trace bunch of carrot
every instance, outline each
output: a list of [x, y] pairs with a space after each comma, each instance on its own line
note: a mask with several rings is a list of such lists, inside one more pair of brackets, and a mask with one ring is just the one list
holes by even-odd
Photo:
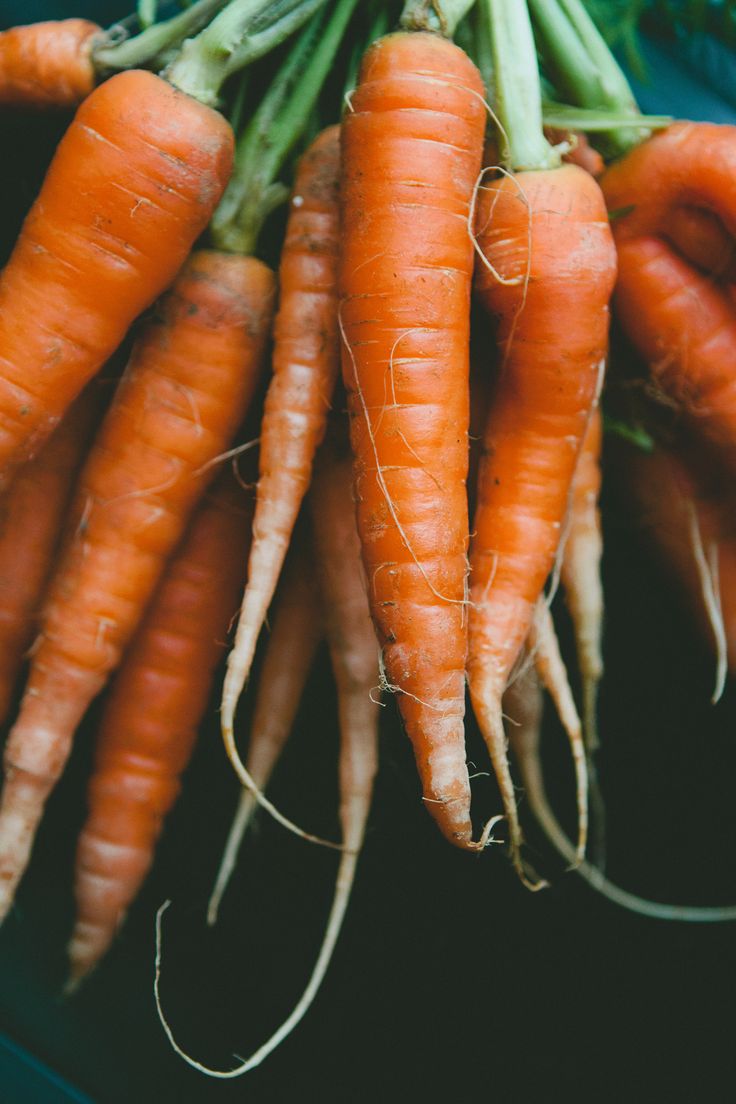
[[[79, 19], [0, 34], [0, 104], [66, 108], [79, 104], [0, 279], [0, 549], [2, 710], [7, 716], [24, 655], [29, 660], [20, 705], [7, 739], [0, 809], [0, 914], [7, 914], [31, 854], [36, 830], [88, 706], [108, 685], [76, 869], [77, 920], [68, 950], [75, 987], [107, 950], [152, 861], [156, 839], [176, 796], [245, 585], [220, 705], [223, 739], [243, 790], [207, 915], [213, 922], [257, 803], [291, 830], [341, 851], [336, 893], [322, 949], [304, 994], [285, 1024], [251, 1058], [228, 1071], [204, 1071], [231, 1078], [258, 1064], [303, 1016], [324, 974], [345, 911], [370, 807], [380, 695], [394, 693], [414, 750], [424, 802], [445, 838], [463, 850], [480, 852], [504, 818], [513, 866], [530, 889], [546, 884], [528, 862], [508, 753], [505, 711], [522, 722], [514, 742], [534, 809], [555, 845], [584, 868], [591, 802], [597, 852], [603, 851], [603, 809], [594, 778], [603, 603], [600, 575], [601, 397], [612, 314], [647, 366], [649, 384], [678, 415], [668, 449], [632, 462], [645, 506], [682, 502], [678, 534], [656, 522], [676, 569], [702, 603], [719, 654], [719, 689], [736, 654], [736, 612], [729, 601], [733, 535], [714, 472], [732, 475], [736, 443], [729, 393], [736, 387], [732, 187], [736, 142], [732, 128], [676, 124], [651, 138], [619, 71], [579, 0], [436, 0], [406, 0], [397, 32], [384, 34], [388, 6], [343, 0], [199, 0], [178, 15], [122, 41]], [[320, 839], [291, 821], [263, 792], [288, 736], [321, 637], [331, 652], [340, 721], [340, 843]], [[577, 779], [578, 841], [569, 846], [550, 812], [539, 773], [535, 667], [569, 735]], [[503, 815], [473, 820], [465, 738], [465, 682], [498, 784]], [[307, 141], [324, 106], [323, 87], [350, 32], [367, 48], [355, 73], [349, 58], [343, 119]], [[561, 580], [574, 623], [583, 706], [580, 720], [549, 610]], [[245, 763], [237, 747], [237, 710], [271, 605], [274, 609]], [[280, 176], [300, 146], [277, 277], [257, 256], [269, 214], [290, 194]], [[248, 84], [236, 89], [235, 74], [288, 39], [279, 72], [247, 121]], [[99, 374], [134, 326], [134, 347], [118, 386]], [[573, 106], [543, 104], [536, 50], [542, 51], [546, 76]], [[602, 135], [601, 151], [620, 157], [610, 168], [564, 121]], [[258, 445], [258, 473], [239, 476], [238, 453]], [[471, 298], [486, 317], [483, 339], [471, 342]], [[662, 419], [645, 407], [646, 428], [656, 437]], [[479, 64], [451, 40], [457, 28]], [[218, 110], [225, 96], [235, 127]]]

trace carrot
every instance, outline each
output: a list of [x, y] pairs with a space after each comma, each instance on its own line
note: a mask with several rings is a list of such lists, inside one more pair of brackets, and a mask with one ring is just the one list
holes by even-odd
[[248, 575], [234, 647], [230, 654], [223, 698], [223, 725], [232, 727], [237, 700], [250, 671], [258, 637], [274, 593], [299, 508], [310, 481], [313, 457], [323, 436], [339, 363], [337, 321], [339, 127], [331, 127], [318, 136], [299, 162], [279, 268], [280, 302], [274, 329], [273, 372], [265, 402], [261, 429], [256, 509]]
[[401, 714], [416, 757], [425, 802], [445, 837], [460, 847], [474, 849], [464, 737], [464, 676], [467, 641], [466, 602], [469, 308], [473, 248], [466, 225], [481, 159], [484, 125], [483, 87], [478, 71], [461, 50], [438, 35], [421, 31], [384, 36], [367, 51], [343, 126], [343, 255], [341, 263], [343, 376], [348, 395], [358, 524], [371, 610], [381, 644], [387, 687], [398, 692]]
[[171, 282], [207, 223], [227, 180], [232, 162], [232, 132], [222, 117], [149, 72], [120, 73], [99, 87], [83, 102], [57, 150], [38, 199], [28, 215], [12, 255], [0, 277], [0, 488], [6, 485], [12, 469], [31, 456], [56, 425], [75, 396], [119, 344], [131, 323]]
[[310, 1006], [327, 970], [346, 910], [365, 831], [377, 762], [378, 703], [373, 693], [378, 679], [378, 648], [370, 617], [359, 557], [360, 551], [351, 502], [351, 464], [349, 455], [339, 456], [331, 447], [322, 451], [310, 497], [314, 522], [315, 543], [325, 625], [338, 695], [341, 741], [339, 771], [340, 811], [344, 847], [339, 864], [333, 901], [322, 945], [306, 988], [290, 1015], [266, 1042], [236, 1067], [227, 1071], [211, 1070], [185, 1053], [176, 1042], [161, 1008], [159, 992], [161, 957], [161, 909], [158, 916], [155, 991], [158, 1014], [173, 1048], [195, 1069], [221, 1079], [235, 1078], [258, 1066], [298, 1024]]
[[215, 666], [221, 658], [243, 575], [242, 550], [249, 538], [253, 507], [231, 471], [225, 471], [204, 498], [182, 543], [172, 559], [116, 677], [101, 720], [96, 743], [95, 764], [88, 787], [89, 812], [78, 842], [75, 878], [77, 917], [69, 946], [70, 988], [74, 988], [95, 967], [112, 941], [153, 860], [155, 842], [180, 789], [180, 777], [189, 760], [209, 698]]
[[589, 421], [574, 475], [561, 566], [561, 578], [573, 622], [583, 695], [583, 727], [588, 753], [598, 748], [596, 711], [598, 687], [603, 671], [601, 644], [603, 616], [603, 593], [600, 570], [603, 545], [598, 504], [601, 485], [600, 457], [602, 444], [602, 421], [600, 410], [596, 407]]
[[[305, 685], [322, 633], [320, 609], [310, 561], [303, 549], [291, 548], [278, 589], [276, 608], [260, 675], [245, 766], [258, 790], [264, 790], [291, 732]], [[243, 786], [208, 907], [207, 918], [210, 925], [216, 923], [222, 898], [233, 872], [242, 840], [256, 807], [257, 799], [251, 788]]]
[[0, 504], [0, 723], [6, 719], [25, 653], [37, 631], [44, 585], [51, 571], [74, 481], [91, 437], [94, 423], [100, 412], [101, 388], [96, 382], [89, 385], [72, 406], [36, 458], [20, 469]]
[[519, 766], [530, 807], [548, 839], [558, 852], [593, 889], [616, 904], [633, 912], [657, 919], [706, 923], [733, 921], [736, 917], [736, 906], [695, 906], [671, 904], [651, 901], [623, 889], [606, 878], [598, 868], [586, 861], [576, 862], [576, 851], [561, 827], [549, 803], [544, 783], [540, 753], [541, 726], [543, 703], [540, 686], [534, 671], [529, 667], [522, 677], [508, 687], [504, 696], [504, 709], [511, 722], [509, 727], [511, 747]]
[[212, 475], [213, 463], [228, 446], [253, 397], [272, 308], [273, 278], [269, 269], [256, 260], [204, 251], [194, 254], [159, 309], [162, 315], [144, 330], [81, 477], [72, 514], [72, 533], [50, 586], [21, 711], [5, 748], [5, 783], [0, 804], [0, 915], [5, 915], [27, 861], [46, 798], [63, 770], [77, 723], [120, 660], [200, 494]]
[[[619, 273], [615, 296], [616, 313], [624, 331], [646, 361], [655, 384], [678, 405], [699, 434], [714, 445], [731, 471], [736, 465], [736, 309], [729, 282], [734, 269], [727, 267], [721, 280], [700, 269], [699, 258], [680, 254], [677, 241], [691, 242], [694, 235], [686, 222], [693, 207], [699, 230], [707, 219], [711, 233], [724, 243], [727, 261], [736, 235], [736, 211], [732, 183], [736, 167], [736, 127], [681, 122], [649, 140], [607, 171], [601, 181], [609, 210], [622, 212], [612, 221], [619, 257]], [[677, 214], [675, 240], [670, 237], [672, 220]], [[723, 264], [723, 254], [712, 258], [713, 265]]]
[[92, 46], [95, 36], [102, 33], [102, 29], [87, 19], [63, 19], [13, 28], [0, 34], [0, 105], [34, 107], [74, 107], [92, 91], [95, 83], [95, 71], [92, 62]]
[[[521, 6], [512, 8], [492, 0], [494, 43], [499, 59], [499, 112], [509, 139], [510, 169], [519, 170], [488, 182], [479, 191], [476, 226], [481, 257], [476, 283], [478, 297], [497, 322], [497, 339], [502, 355], [501, 373], [486, 427], [470, 553], [470, 598], [468, 679], [474, 710], [491, 755], [504, 803], [514, 864], [522, 877], [521, 832], [507, 757], [500, 701], [531, 625], [534, 608], [557, 556], [573, 475], [590, 415], [600, 388], [607, 347], [610, 296], [615, 275], [615, 253], [602, 196], [594, 178], [575, 165], [563, 165], [543, 138], [536, 62], [528, 19]], [[519, 92], [506, 78], [502, 61], [516, 51], [527, 82]]]

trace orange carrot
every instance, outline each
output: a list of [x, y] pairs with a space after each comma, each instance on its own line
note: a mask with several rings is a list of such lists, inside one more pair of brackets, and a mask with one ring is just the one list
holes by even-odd
[[517, 53], [520, 69], [532, 84], [519, 105], [502, 66], [498, 71], [500, 112], [509, 140], [509, 165], [515, 175], [503, 175], [484, 184], [479, 193], [476, 227], [482, 262], [478, 267], [477, 290], [482, 303], [497, 321], [497, 340], [502, 354], [500, 376], [486, 428], [470, 550], [470, 598], [468, 680], [475, 714], [491, 755], [509, 826], [511, 854], [518, 872], [523, 876], [520, 826], [508, 763], [501, 705], [502, 696], [531, 625], [534, 608], [556, 558], [573, 475], [590, 414], [600, 388], [607, 347], [610, 296], [615, 276], [615, 252], [602, 195], [593, 177], [575, 165], [563, 165], [542, 135], [536, 59], [526, 12], [499, 2], [494, 5], [494, 33], [502, 58]]
[[0, 723], [5, 720], [25, 653], [37, 631], [44, 585], [51, 570], [73, 486], [101, 406], [101, 388], [95, 381], [81, 394], [36, 458], [20, 469], [0, 505]]
[[[321, 613], [310, 560], [299, 546], [296, 551], [292, 545], [277, 592], [276, 608], [260, 675], [245, 766], [258, 789], [264, 790], [291, 732], [310, 669], [322, 634]], [[216, 923], [221, 900], [233, 872], [242, 840], [257, 805], [257, 799], [251, 788], [243, 787], [208, 907], [208, 924]]]
[[310, 481], [313, 456], [324, 434], [326, 419], [338, 369], [337, 310], [339, 127], [331, 127], [317, 137], [299, 163], [279, 268], [280, 303], [274, 326], [273, 375], [265, 402], [260, 441], [259, 476], [248, 577], [234, 646], [229, 656], [222, 706], [223, 730], [231, 736], [237, 702], [251, 666], [258, 637], [274, 593], [299, 508]]
[[203, 251], [193, 255], [159, 309], [163, 320], [154, 319], [139, 339], [127, 371], [82, 474], [73, 511], [74, 528], [50, 587], [21, 712], [5, 749], [6, 778], [0, 805], [0, 916], [6, 912], [27, 862], [45, 800], [63, 770], [77, 723], [120, 660], [200, 494], [213, 473], [213, 463], [228, 446], [253, 397], [272, 308], [273, 278], [270, 270], [254, 259]]
[[100, 723], [94, 769], [88, 786], [89, 812], [78, 843], [75, 882], [77, 918], [69, 946], [70, 982], [73, 987], [97, 964], [109, 946], [153, 861], [155, 842], [180, 789], [180, 777], [189, 760], [210, 693], [214, 669], [222, 655], [244, 573], [242, 551], [249, 538], [253, 510], [243, 489], [228, 469], [202, 501], [183, 542], [172, 559], [116, 677]]
[[[650, 139], [608, 170], [601, 181], [609, 209], [617, 215], [612, 221], [619, 257], [619, 273], [615, 296], [616, 312], [624, 331], [645, 359], [655, 384], [678, 404], [699, 433], [715, 445], [732, 472], [736, 464], [736, 304], [732, 293], [733, 265], [729, 262], [736, 237], [736, 202], [732, 185], [736, 167], [736, 127], [681, 122]], [[724, 269], [721, 278], [714, 278], [714, 270], [701, 272], [705, 244], [709, 250], [715, 239], [724, 247], [708, 264]], [[707, 241], [693, 250], [692, 244], [707, 225]], [[696, 233], [692, 233], [692, 219], [696, 219]]]
[[399, 693], [399, 707], [416, 755], [425, 803], [445, 836], [459, 847], [474, 849], [464, 735], [464, 674], [467, 643], [466, 591], [468, 526], [465, 482], [468, 463], [468, 340], [472, 248], [467, 222], [481, 159], [485, 115], [481, 77], [462, 50], [437, 35], [417, 32], [388, 35], [368, 49], [343, 127], [343, 254], [341, 272], [344, 383], [348, 392], [358, 523], [372, 615], [378, 631], [388, 687]]
[[92, 48], [94, 37], [102, 33], [99, 26], [87, 20], [72, 18], [60, 21], [50, 21], [15, 27], [0, 33], [0, 105], [40, 108], [52, 107], [65, 108], [74, 107], [92, 91], [96, 77], [92, 59]]
[[119, 74], [100, 86], [83, 102], [57, 150], [39, 196], [27, 218], [12, 255], [0, 277], [0, 487], [6, 484], [11, 468], [29, 458], [51, 432], [74, 397], [119, 344], [135, 317], [168, 287], [206, 225], [231, 171], [233, 139], [231, 129], [220, 115], [148, 72], [135, 71]]

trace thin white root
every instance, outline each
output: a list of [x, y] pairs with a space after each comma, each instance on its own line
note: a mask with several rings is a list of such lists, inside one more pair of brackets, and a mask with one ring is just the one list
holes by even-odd
[[551, 613], [543, 597], [538, 602], [529, 635], [529, 643], [540, 678], [553, 699], [559, 717], [568, 737], [575, 769], [578, 818], [578, 840], [573, 862], [576, 866], [584, 860], [586, 850], [588, 830], [588, 777], [587, 760], [582, 734], [582, 728], [570, 687], [566, 669], [561, 656]]
[[241, 844], [250, 822], [257, 803], [254, 794], [244, 787], [241, 791], [237, 810], [230, 829], [207, 909], [207, 924], [213, 927], [217, 922], [221, 902], [235, 868]]
[[725, 686], [728, 670], [727, 642], [721, 604], [718, 567], [718, 545], [714, 542], [709, 544], [707, 556], [704, 549], [696, 505], [690, 497], [686, 500], [692, 549], [700, 581], [705, 610], [713, 633], [716, 652], [716, 675], [714, 691], [711, 700], [714, 705], [720, 700]]

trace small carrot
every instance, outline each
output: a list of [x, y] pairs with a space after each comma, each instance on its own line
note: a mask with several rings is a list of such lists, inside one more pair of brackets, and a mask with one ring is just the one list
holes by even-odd
[[101, 386], [95, 381], [76, 400], [36, 458], [19, 470], [0, 504], [0, 724], [5, 720], [26, 651], [37, 632], [44, 586], [53, 566], [53, 557], [60, 540], [63, 523], [75, 480], [101, 407]]
[[5, 782], [0, 803], [0, 915], [5, 915], [26, 864], [46, 799], [63, 770], [77, 724], [118, 663], [143, 614], [161, 574], [217, 461], [242, 421], [254, 393], [271, 316], [274, 287], [271, 271], [254, 259], [202, 251], [193, 255], [160, 307], [161, 320], [154, 318], [139, 338], [127, 370], [80, 478], [72, 515], [72, 530], [47, 595], [41, 628], [20, 713], [5, 749]]
[[[321, 613], [309, 558], [292, 547], [277, 591], [276, 608], [259, 679], [245, 766], [258, 789], [264, 790], [291, 732], [311, 666], [322, 635]], [[208, 906], [207, 917], [209, 925], [216, 923], [222, 898], [233, 872], [242, 840], [257, 806], [257, 799], [251, 788], [243, 787]]]
[[[496, 319], [502, 359], [500, 377], [485, 432], [470, 550], [470, 598], [468, 679], [474, 710], [493, 762], [508, 820], [512, 858], [522, 878], [521, 833], [507, 757], [501, 699], [530, 627], [534, 609], [556, 557], [578, 455], [601, 384], [607, 348], [610, 297], [615, 276], [615, 252], [602, 195], [593, 177], [575, 165], [559, 165], [559, 156], [543, 138], [536, 58], [527, 15], [521, 5], [510, 7], [501, 0], [490, 0], [497, 65], [498, 108], [509, 142], [509, 164], [512, 172], [484, 184], [479, 193], [476, 226], [480, 254], [476, 286], [480, 300]], [[521, 70], [526, 76], [521, 88], [510, 77]], [[518, 69], [506, 72], [509, 57], [517, 56]]]
[[77, 916], [69, 947], [70, 985], [72, 989], [96, 966], [112, 941], [153, 860], [155, 842], [180, 789], [180, 777], [189, 760], [211, 690], [214, 668], [222, 656], [244, 571], [242, 551], [249, 538], [253, 505], [229, 469], [205, 495], [183, 542], [172, 559], [116, 677], [101, 720], [97, 738], [94, 769], [88, 786], [89, 810], [78, 844], [75, 879]]
[[30, 457], [54, 428], [77, 393], [118, 346], [134, 319], [171, 283], [209, 219], [229, 176], [232, 160], [233, 134], [222, 116], [148, 72], [135, 71], [115, 75], [86, 98], [57, 149], [40, 194], [26, 220], [14, 250], [0, 277], [0, 488], [6, 485], [12, 469]]
[[97, 24], [84, 19], [71, 18], [59, 21], [49, 21], [15, 27], [0, 33], [0, 105], [40, 108], [63, 108], [74, 107], [92, 91], [96, 78], [92, 57], [92, 48], [95, 37], [103, 33]]
[[472, 251], [467, 223], [481, 159], [485, 118], [482, 81], [474, 65], [460, 49], [439, 35], [418, 31], [385, 36], [367, 50], [343, 126], [343, 253], [341, 267], [342, 365], [350, 412], [358, 525], [372, 614], [382, 648], [387, 685], [399, 694], [399, 707], [415, 752], [425, 803], [444, 835], [459, 847], [475, 849], [470, 813], [470, 786], [465, 757], [464, 698], [467, 621], [466, 603], [469, 315]]
[[337, 328], [337, 281], [339, 225], [338, 188], [340, 160], [339, 127], [331, 127], [318, 136], [299, 162], [279, 267], [280, 301], [274, 328], [273, 373], [266, 398], [260, 436], [259, 475], [247, 585], [244, 593], [235, 644], [230, 654], [223, 703], [223, 721], [227, 725], [252, 663], [258, 638], [274, 593], [299, 508], [310, 481], [314, 454], [323, 436], [339, 364]]
[[324, 621], [337, 689], [341, 739], [339, 771], [340, 812], [344, 846], [339, 865], [333, 901], [321, 947], [308, 984], [290, 1015], [266, 1042], [236, 1067], [227, 1071], [214, 1070], [196, 1061], [179, 1047], [161, 1009], [159, 990], [161, 959], [161, 910], [158, 915], [155, 992], [158, 1014], [172, 1046], [187, 1063], [202, 1072], [221, 1079], [235, 1078], [258, 1066], [294, 1029], [312, 1004], [330, 962], [346, 911], [365, 832], [377, 763], [378, 702], [374, 694], [378, 677], [378, 647], [369, 612], [351, 497], [351, 461], [347, 453], [341, 457], [329, 447], [323, 450], [316, 466], [314, 483], [310, 497]]

